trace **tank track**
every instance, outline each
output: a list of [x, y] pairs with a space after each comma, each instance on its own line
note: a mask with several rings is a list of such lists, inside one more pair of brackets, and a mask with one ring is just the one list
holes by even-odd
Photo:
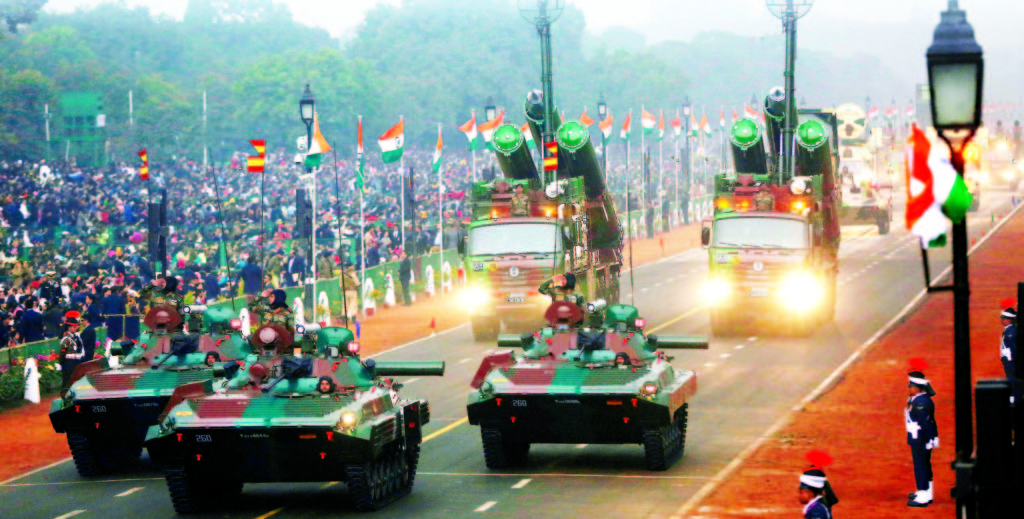
[[83, 435], [68, 433], [67, 440], [78, 474], [83, 477], [93, 477], [102, 473], [107, 464], [100, 453], [93, 449], [87, 437]]
[[688, 420], [688, 411], [685, 405], [676, 414], [671, 424], [659, 427], [649, 427], [643, 429], [643, 442], [645, 453], [647, 469], [653, 471], [665, 471], [681, 457], [685, 447], [686, 431]]
[[499, 428], [483, 426], [481, 430], [481, 435], [486, 466], [492, 470], [500, 470], [525, 464], [527, 460], [530, 444], [526, 442], [513, 442], [505, 439]]
[[173, 467], [166, 469], [165, 474], [169, 494], [175, 511], [179, 514], [193, 514], [201, 511], [209, 506], [217, 498], [235, 498], [242, 493], [244, 486], [243, 482], [213, 477], [209, 477], [199, 480], [182, 467]]
[[378, 510], [411, 492], [420, 450], [417, 446], [413, 455], [406, 450], [403, 439], [398, 439], [376, 459], [368, 463], [345, 466], [345, 474], [350, 496], [358, 511], [371, 511]]

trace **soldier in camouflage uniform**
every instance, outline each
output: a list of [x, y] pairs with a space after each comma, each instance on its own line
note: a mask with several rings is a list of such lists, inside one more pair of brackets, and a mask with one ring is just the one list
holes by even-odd
[[575, 293], [576, 277], [572, 272], [568, 272], [563, 275], [557, 275], [542, 283], [538, 290], [540, 294], [549, 296], [553, 301], [568, 301], [573, 303], [585, 310], [585, 302], [583, 296]]
[[140, 291], [139, 297], [148, 301], [150, 309], [160, 305], [167, 305], [172, 306], [180, 312], [183, 302], [182, 298], [177, 293], [178, 279], [172, 276], [165, 276], [167, 277], [154, 279], [151, 285], [144, 288]]
[[260, 316], [260, 325], [273, 324], [278, 324], [286, 328], [289, 332], [294, 333], [294, 316], [287, 304], [287, 296], [284, 290], [279, 289], [275, 290], [267, 289], [258, 297], [253, 299], [248, 306], [250, 313]]

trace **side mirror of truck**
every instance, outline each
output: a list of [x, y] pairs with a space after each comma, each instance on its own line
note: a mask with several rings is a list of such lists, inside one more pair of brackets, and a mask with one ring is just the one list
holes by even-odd
[[466, 241], [468, 238], [463, 237], [457, 241], [457, 251], [459, 255], [464, 256], [466, 253]]
[[701, 231], [701, 243], [703, 248], [708, 248], [710, 244], [711, 240], [711, 229], [708, 222], [704, 222]]

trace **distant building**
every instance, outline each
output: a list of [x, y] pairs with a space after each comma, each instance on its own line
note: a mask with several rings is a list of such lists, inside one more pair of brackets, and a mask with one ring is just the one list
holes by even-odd
[[51, 142], [52, 152], [55, 156], [72, 161], [81, 166], [101, 166], [107, 162], [106, 146], [107, 142], [107, 129], [102, 94], [95, 92], [70, 92], [62, 95], [60, 103], [62, 116], [59, 120], [55, 142]]

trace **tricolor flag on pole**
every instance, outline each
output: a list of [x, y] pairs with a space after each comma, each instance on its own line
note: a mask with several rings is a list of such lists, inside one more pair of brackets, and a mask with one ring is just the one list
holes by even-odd
[[744, 117], [747, 118], [758, 120], [761, 118], [758, 112], [747, 105], [744, 105]]
[[654, 115], [646, 111], [644, 107], [642, 107], [642, 133], [645, 135], [649, 135], [653, 133], [655, 129], [657, 123], [656, 119]]
[[492, 136], [497, 127], [503, 123], [504, 115], [504, 109], [501, 109], [495, 119], [486, 122], [478, 126], [479, 132], [482, 134], [485, 145], [488, 150], [494, 150], [491, 140]]
[[677, 110], [677, 117], [669, 122], [673, 129], [674, 134], [674, 138], [678, 138], [681, 134], [682, 128], [682, 121]]
[[736, 109], [734, 107], [734, 109], [732, 117], [732, 122], [734, 123], [739, 120], [739, 117]]
[[437, 173], [440, 169], [442, 161], [442, 149], [443, 147], [442, 130], [440, 122], [438, 125], [438, 138], [434, 155], [433, 159], [432, 172]]
[[710, 125], [707, 119], [706, 115], [702, 110], [702, 118], [700, 124], [701, 129], [704, 131], [706, 135], [710, 136], [712, 132]]
[[726, 126], [726, 122], [724, 110], [724, 107], [721, 108], [720, 117], [720, 127], [724, 128]]
[[310, 168], [315, 168], [320, 166], [323, 154], [333, 150], [320, 131], [318, 115], [314, 113], [313, 129], [312, 142], [309, 150], [305, 157], [305, 167]]
[[536, 142], [533, 136], [529, 123], [524, 123], [520, 129], [526, 143], [528, 147], [533, 148], [537, 148]]
[[658, 131], [656, 141], [660, 141], [664, 138], [665, 132], [665, 123], [663, 111], [659, 111]]
[[876, 106], [872, 108], [867, 112], [867, 116], [868, 120], [873, 120], [877, 118], [879, 113], [879, 108]]
[[361, 114], [358, 118], [358, 130], [357, 153], [357, 169], [356, 186], [359, 191], [362, 192], [364, 187], [364, 158], [363, 135], [362, 117]]
[[690, 119], [691, 137], [697, 137], [699, 132], [699, 126], [695, 117], [695, 113], [691, 111]]
[[625, 120], [620, 132], [620, 139], [624, 141], [628, 141], [630, 137], [631, 129], [631, 109]]
[[609, 110], [605, 119], [599, 122], [599, 128], [603, 136], [603, 141], [606, 142], [611, 137], [613, 126], [613, 119], [612, 115]]
[[909, 105], [907, 108], [905, 113], [907, 117], [912, 117], [916, 114], [916, 109], [914, 105]]
[[141, 149], [138, 153], [143, 163], [138, 172], [141, 180], [149, 180], [149, 172], [148, 155], [146, 149]]
[[587, 115], [587, 109], [585, 106], [583, 112], [580, 117], [580, 121], [584, 126], [589, 127], [593, 125], [595, 121]]
[[933, 150], [932, 144], [922, 130], [914, 123], [908, 143], [905, 161], [908, 199], [905, 216], [907, 229], [920, 238], [922, 248], [941, 247], [946, 244], [946, 216], [955, 223], [959, 223], [965, 218], [972, 201], [972, 196], [962, 178], [955, 170], [947, 157]]
[[247, 156], [247, 171], [251, 173], [263, 173], [265, 166], [265, 140], [250, 140], [251, 145], [256, 149], [258, 155], [254, 156]]
[[484, 149], [483, 141], [479, 137], [479, 133], [477, 129], [475, 117], [475, 110], [471, 112], [472, 114], [471, 119], [458, 128], [465, 134], [468, 140], [468, 148], [470, 151]]
[[399, 161], [402, 158], [404, 145], [404, 117], [400, 117], [400, 121], [379, 137], [378, 142], [382, 152], [382, 159], [384, 163], [391, 163]]

